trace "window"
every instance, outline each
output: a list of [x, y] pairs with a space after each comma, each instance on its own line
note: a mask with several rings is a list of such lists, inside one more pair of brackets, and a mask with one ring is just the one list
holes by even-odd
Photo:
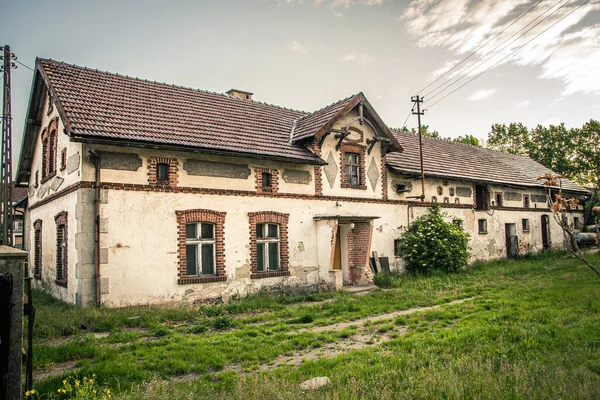
[[178, 284], [188, 284], [226, 281], [225, 264], [224, 233], [224, 225], [226, 213], [203, 209], [195, 209], [176, 212], [178, 224]]
[[15, 219], [13, 222], [13, 230], [15, 233], [19, 233], [23, 232], [23, 220], [19, 219]]
[[272, 185], [272, 177], [271, 173], [263, 172], [261, 177], [262, 185], [262, 190], [265, 191], [271, 191]]
[[454, 225], [460, 228], [464, 227], [463, 226], [463, 220], [461, 219], [454, 219], [452, 222]]
[[497, 193], [495, 194], [495, 198], [496, 206], [498, 207], [502, 207], [503, 205], [503, 197], [502, 193]]
[[42, 269], [42, 220], [36, 220], [34, 224], [34, 257], [33, 261], [34, 267], [33, 274], [36, 279], [41, 279]]
[[487, 233], [487, 220], [485, 219], [479, 219], [478, 222], [478, 233], [483, 234]]
[[530, 226], [529, 219], [522, 219], [522, 231], [525, 232], [529, 232], [530, 230]]
[[216, 275], [215, 232], [215, 226], [211, 223], [188, 223], [186, 226], [186, 276], [211, 275]]
[[35, 179], [34, 186], [36, 189], [39, 185], [39, 171], [36, 171], [35, 175]]
[[157, 180], [169, 180], [169, 164], [165, 163], [158, 163], [157, 166]]
[[530, 199], [529, 195], [523, 195], [523, 204], [524, 208], [530, 208]]
[[55, 216], [56, 228], [56, 284], [63, 286], [67, 286], [67, 262], [68, 258], [67, 235], [67, 212], [61, 212]]
[[486, 186], [480, 185], [475, 185], [475, 210], [489, 210], [489, 193]]
[[270, 211], [249, 213], [251, 262], [251, 278], [255, 279], [290, 275], [288, 267], [288, 225], [289, 215]]
[[574, 229], [577, 230], [581, 229], [580, 217], [574, 217], [573, 221]]
[[400, 257], [402, 256], [401, 245], [401, 240], [399, 239], [395, 239], [394, 242], [394, 253], [395, 257]]
[[57, 167], [57, 146], [58, 138], [57, 134], [58, 126], [58, 118], [53, 118], [50, 122], [47, 128], [43, 130], [41, 135], [42, 145], [42, 181], [46, 180], [55, 175]]
[[357, 153], [344, 153], [345, 161], [345, 167], [346, 183], [355, 186], [360, 186], [360, 166], [359, 159], [360, 155]]
[[66, 168], [67, 160], [67, 148], [63, 148], [61, 151], [61, 165], [60, 169], [63, 170]]
[[257, 272], [272, 271], [276, 271], [280, 270], [280, 248], [279, 225], [270, 223], [256, 224], [257, 268]]

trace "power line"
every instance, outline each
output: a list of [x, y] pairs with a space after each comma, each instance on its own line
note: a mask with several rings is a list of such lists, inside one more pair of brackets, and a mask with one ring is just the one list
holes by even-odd
[[495, 39], [502, 34], [511, 27], [517, 22], [534, 9], [541, 3], [545, 0], [541, 0], [532, 7], [507, 26], [500, 32], [494, 36], [482, 45], [480, 46], [470, 54], [464, 58], [457, 64], [430, 83], [422, 89], [418, 91], [418, 94], [422, 92], [438, 81], [449, 73], [455, 69], [464, 62], [474, 55], [480, 50]]
[[407, 122], [409, 118], [412, 114], [414, 110], [414, 104], [413, 106], [409, 112], [402, 126], [403, 127], [405, 127]]
[[[449, 88], [453, 86], [466, 77], [470, 71], [482, 65], [499, 54], [511, 44], [525, 35], [557, 12], [573, 0], [569, 0], [540, 21], [521, 34], [523, 30], [536, 21], [564, 0], [560, 0], [551, 7], [501, 43], [493, 49], [485, 54], [460, 72], [457, 76], [452, 78], [425, 94], [423, 97], [428, 96], [437, 91], [439, 91], [432, 95], [429, 99], [435, 98]], [[510, 41], [513, 37], [519, 34], [514, 40]], [[502, 47], [499, 51], [495, 51], [501, 47]], [[486, 57], [493, 53], [490, 57]]]
[[33, 72], [35, 72], [34, 69], [15, 59], [12, 61], [14, 61], [20, 65], [28, 69]]
[[432, 107], [449, 96], [457, 91], [490, 69], [494, 67], [507, 58], [516, 52], [520, 50], [531, 42], [544, 33], [569, 16], [577, 10], [589, 2], [591, 0], [586, 0], [567, 14], [538, 34], [521, 46], [514, 50], [498, 61], [465, 83], [432, 104], [428, 108]]

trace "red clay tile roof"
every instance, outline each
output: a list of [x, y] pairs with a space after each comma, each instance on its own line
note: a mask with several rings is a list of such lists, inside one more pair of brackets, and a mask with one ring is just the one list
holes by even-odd
[[[466, 180], [527, 186], [543, 186], [541, 181], [536, 178], [552, 171], [526, 156], [516, 155], [427, 137], [423, 137], [423, 153], [425, 174], [429, 176], [461, 178]], [[390, 167], [399, 172], [420, 174], [420, 161], [418, 135], [402, 131], [392, 130], [393, 133], [404, 148], [404, 152], [400, 154], [392, 153], [387, 156], [387, 163]], [[563, 180], [563, 189], [581, 192], [587, 192], [587, 190], [576, 184], [567, 180]]]
[[323, 160], [302, 146], [290, 145], [290, 134], [293, 121], [307, 115], [307, 113], [214, 93], [143, 80], [81, 67], [45, 59], [38, 59], [54, 94], [64, 112], [65, 124], [70, 135], [80, 137], [172, 145], [218, 152], [232, 152], [251, 155], [270, 157], [305, 163], [323, 163]]
[[293, 136], [293, 141], [296, 142], [306, 138], [314, 136], [320, 128], [321, 128], [330, 121], [342, 110], [356, 98], [359, 94], [355, 94], [337, 102], [327, 106], [308, 115], [303, 116], [297, 121]]
[[16, 187], [14, 183], [12, 183], [11, 186], [12, 202], [15, 203], [19, 201], [28, 196], [28, 188], [26, 187]]

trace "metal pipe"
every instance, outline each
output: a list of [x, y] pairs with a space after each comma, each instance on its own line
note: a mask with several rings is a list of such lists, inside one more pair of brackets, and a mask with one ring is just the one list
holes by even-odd
[[100, 258], [100, 156], [88, 144], [88, 150], [92, 157], [95, 170], [95, 184], [94, 182], [95, 194], [94, 200], [95, 208], [94, 218], [95, 238], [95, 247], [94, 251], [95, 271], [96, 301], [96, 306], [101, 307], [101, 281]]

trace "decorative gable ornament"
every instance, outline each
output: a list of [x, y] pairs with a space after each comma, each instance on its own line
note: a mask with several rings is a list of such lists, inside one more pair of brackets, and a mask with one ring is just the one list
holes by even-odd
[[330, 186], [330, 188], [333, 188], [338, 171], [338, 167], [335, 161], [335, 157], [333, 155], [331, 151], [330, 151], [326, 161], [327, 161], [328, 164], [324, 167], [324, 171]]
[[376, 187], [379, 179], [380, 174], [377, 165], [376, 161], [374, 157], [372, 157], [371, 160], [370, 164], [367, 171], [367, 176], [371, 184], [371, 188], [372, 187], [374, 191]]

